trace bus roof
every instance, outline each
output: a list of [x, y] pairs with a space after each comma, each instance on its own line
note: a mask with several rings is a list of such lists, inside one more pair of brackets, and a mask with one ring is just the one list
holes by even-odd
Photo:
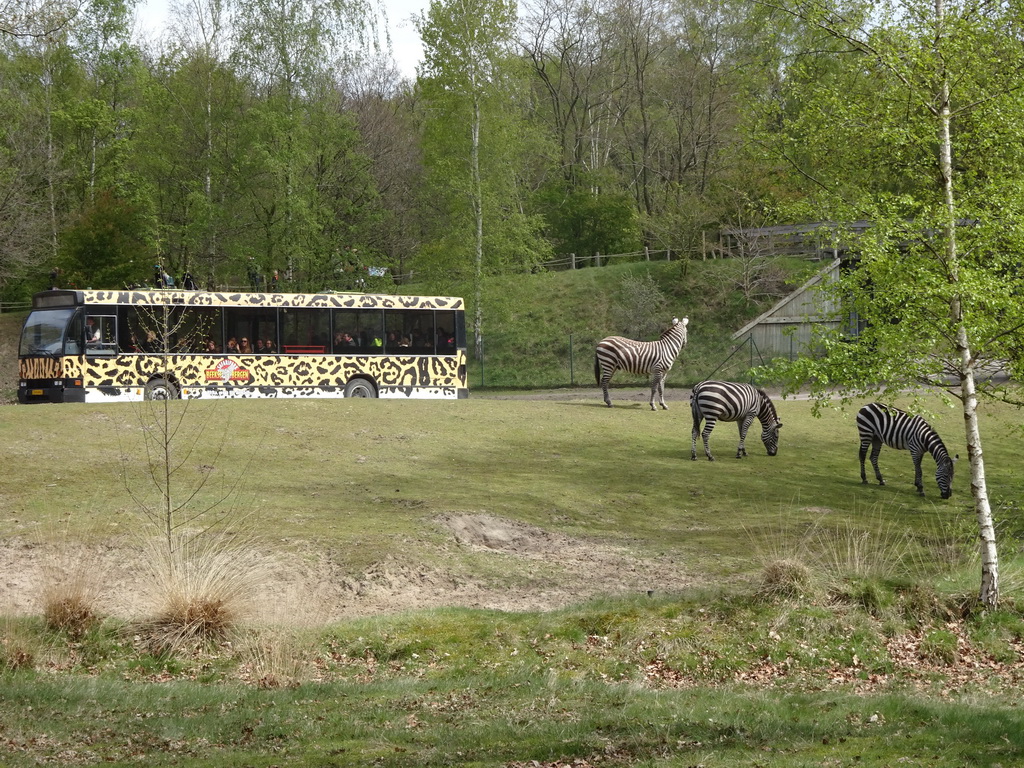
[[233, 306], [275, 308], [395, 309], [435, 309], [464, 310], [463, 298], [449, 297], [351, 293], [260, 293], [193, 291], [166, 289], [120, 290], [53, 290], [35, 294], [32, 307], [39, 309], [64, 306], [105, 305], [222, 307]]

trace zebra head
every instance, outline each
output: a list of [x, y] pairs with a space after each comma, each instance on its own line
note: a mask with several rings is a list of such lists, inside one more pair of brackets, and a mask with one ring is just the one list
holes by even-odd
[[762, 431], [761, 438], [769, 456], [777, 456], [779, 441], [779, 433], [782, 423], [779, 419], [773, 403], [764, 390], [759, 388], [758, 393], [761, 401], [758, 413], [758, 418], [762, 425]]
[[940, 495], [942, 499], [949, 499], [952, 495], [952, 483], [954, 472], [955, 460], [947, 454], [937, 462], [936, 477], [936, 481], [940, 491]]
[[776, 420], [767, 425], [762, 424], [763, 428], [761, 438], [765, 446], [769, 456], [777, 456], [779, 440], [779, 430], [782, 426], [782, 422]]
[[685, 346], [687, 339], [687, 332], [688, 318], [684, 316], [681, 320], [676, 316], [669, 327], [663, 331], [660, 338], [665, 339], [670, 337], [674, 337], [679, 341], [681, 346]]

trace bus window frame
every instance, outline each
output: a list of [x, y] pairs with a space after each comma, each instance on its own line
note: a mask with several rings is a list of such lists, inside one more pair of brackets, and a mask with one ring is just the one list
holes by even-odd
[[[87, 357], [109, 357], [118, 355], [118, 319], [116, 307], [101, 306], [85, 307], [79, 314], [82, 316], [82, 337], [84, 352]], [[89, 318], [95, 319], [100, 336], [100, 341], [96, 342], [89, 341], [85, 336]]]

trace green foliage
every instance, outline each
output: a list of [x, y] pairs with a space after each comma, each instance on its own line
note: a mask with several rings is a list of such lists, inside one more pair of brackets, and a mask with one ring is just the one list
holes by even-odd
[[150, 270], [147, 223], [136, 207], [105, 190], [99, 193], [77, 222], [65, 232], [62, 239], [61, 262], [64, 273], [64, 287], [95, 288], [121, 287], [146, 280]]
[[[417, 24], [424, 43], [425, 59], [418, 86], [425, 103], [423, 145], [426, 180], [424, 199], [432, 211], [426, 242], [414, 266], [431, 283], [450, 278], [473, 280], [472, 295], [479, 297], [483, 275], [527, 271], [550, 255], [550, 245], [540, 237], [541, 218], [526, 211], [523, 179], [519, 170], [537, 142], [535, 131], [529, 126], [522, 69], [512, 52], [516, 8], [505, 0], [435, 1]], [[474, 319], [474, 333], [479, 341], [479, 322]]]
[[639, 217], [632, 199], [623, 191], [610, 191], [596, 181], [589, 183], [584, 179], [571, 187], [553, 183], [539, 193], [538, 201], [546, 212], [546, 234], [552, 241], [555, 252], [588, 258], [598, 254], [617, 254], [634, 252], [642, 248], [642, 236]]
[[[860, 238], [843, 235], [852, 258], [849, 271], [829, 292], [849, 322], [820, 338], [824, 356], [785, 367], [794, 385], [802, 378], [821, 389], [884, 390], [886, 395], [963, 368], [957, 348], [957, 329], [962, 326], [978, 360], [1015, 360], [1016, 320], [1022, 310], [1021, 251], [1015, 211], [1024, 211], [1024, 198], [1016, 181], [1020, 162], [1020, 116], [1024, 108], [1014, 83], [1024, 59], [1010, 50], [1006, 30], [1020, 21], [995, 8], [975, 16], [967, 6], [949, 4], [940, 23], [932, 3], [888, 3], [878, 23], [848, 56], [849, 40], [858, 40], [854, 17], [848, 30], [836, 15], [828, 15], [826, 27], [834, 29], [832, 46], [845, 55], [801, 57], [786, 87], [789, 98], [775, 115], [782, 123], [769, 140], [776, 151], [818, 182], [792, 214], [819, 220], [872, 222], [871, 228]], [[951, 83], [952, 145], [956, 162], [953, 199], [946, 199], [938, 142], [943, 118], [933, 101], [942, 90], [944, 76]]]

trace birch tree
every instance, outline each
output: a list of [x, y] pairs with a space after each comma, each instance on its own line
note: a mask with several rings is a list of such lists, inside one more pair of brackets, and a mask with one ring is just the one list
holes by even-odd
[[[419, 88], [424, 97], [427, 119], [424, 148], [431, 190], [444, 198], [445, 209], [441, 214], [447, 230], [436, 234], [433, 251], [458, 270], [466, 241], [471, 243], [474, 348], [478, 359], [482, 353], [482, 290], [486, 254], [488, 265], [496, 271], [509, 267], [528, 268], [545, 257], [547, 250], [538, 234], [539, 221], [526, 213], [517, 172], [522, 166], [527, 131], [520, 112], [525, 91], [512, 48], [517, 6], [509, 0], [432, 0], [428, 12], [417, 21], [424, 46], [424, 63], [419, 73]], [[469, 206], [468, 218], [464, 213], [465, 203]]]
[[804, 216], [841, 222], [867, 218], [873, 224], [859, 240], [846, 239], [856, 257], [855, 268], [833, 288], [864, 328], [856, 339], [823, 334], [824, 357], [801, 360], [785, 369], [793, 385], [810, 380], [820, 403], [835, 388], [847, 398], [868, 393], [890, 397], [920, 385], [945, 389], [958, 403], [964, 419], [970, 492], [976, 517], [981, 558], [980, 604], [994, 608], [999, 599], [999, 569], [993, 517], [986, 478], [978, 404], [979, 393], [1011, 398], [1012, 392], [979, 375], [990, 365], [1010, 366], [1011, 373], [1020, 373], [1019, 343], [1024, 315], [1024, 276], [1022, 272], [1024, 221], [1024, 96], [1022, 92], [1024, 21], [1010, 5], [971, 0], [905, 0], [901, 2], [871, 2], [853, 10], [824, 2], [771, 5], [803, 20], [822, 37], [817, 49], [833, 48], [831, 61], [807, 55], [793, 61], [787, 75], [787, 100], [778, 102], [770, 120], [782, 128], [772, 145], [805, 180]]

